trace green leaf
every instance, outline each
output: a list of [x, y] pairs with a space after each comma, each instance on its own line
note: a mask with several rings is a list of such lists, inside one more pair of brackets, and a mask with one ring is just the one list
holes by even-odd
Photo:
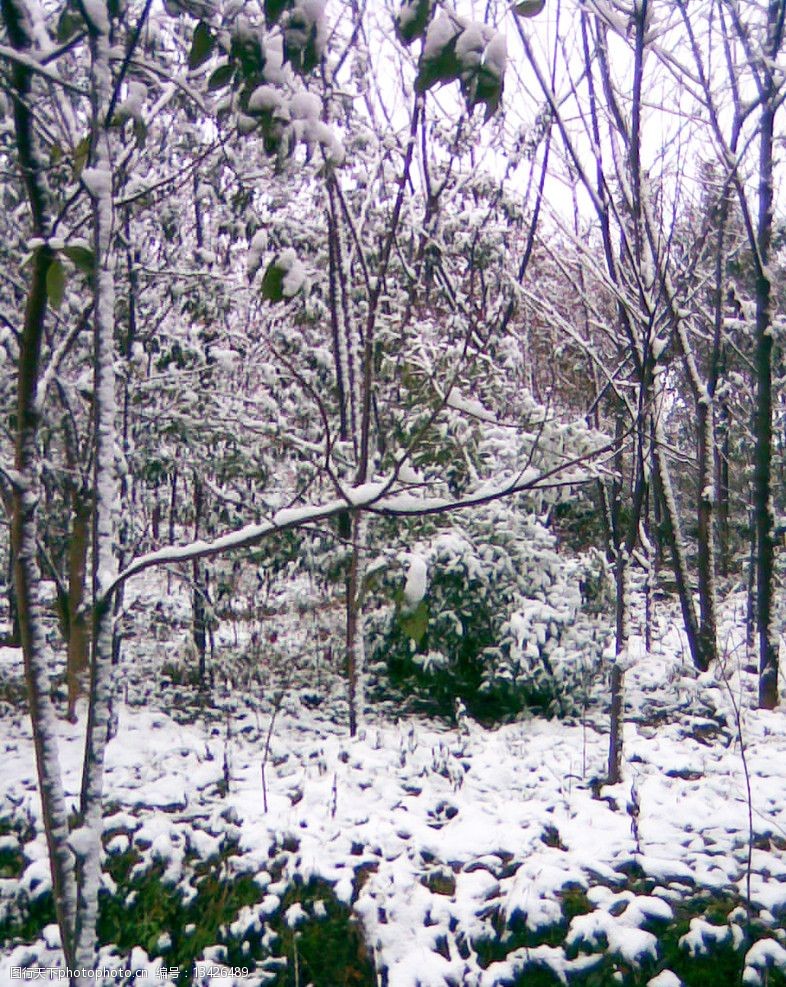
[[428, 606], [425, 600], [421, 600], [413, 611], [407, 614], [401, 613], [399, 619], [401, 630], [414, 642], [416, 646], [420, 645], [428, 629], [429, 615]]
[[514, 10], [517, 15], [527, 18], [535, 17], [542, 12], [545, 7], [545, 0], [520, 0], [514, 6]]
[[79, 178], [88, 160], [90, 151], [90, 140], [89, 136], [84, 136], [77, 145], [74, 152], [73, 170], [75, 179]]
[[409, 3], [402, 4], [394, 20], [395, 31], [400, 41], [405, 45], [409, 45], [416, 39], [422, 37], [425, 33], [433, 11], [433, 5], [432, 0], [416, 0], [416, 5], [414, 15], [404, 15], [405, 8], [409, 8]]
[[215, 38], [207, 24], [203, 21], [199, 21], [194, 31], [191, 49], [189, 53], [188, 62], [189, 69], [194, 70], [198, 68], [206, 62], [210, 57], [215, 46]]
[[460, 78], [462, 67], [456, 55], [455, 50], [461, 31], [457, 31], [448, 43], [434, 55], [427, 58], [421, 58], [418, 74], [414, 84], [418, 91], [425, 92], [438, 82], [448, 83]]
[[85, 23], [79, 13], [70, 6], [66, 6], [63, 10], [58, 21], [56, 30], [57, 40], [61, 44], [66, 42], [80, 31], [85, 30]]
[[218, 66], [208, 79], [208, 90], [213, 92], [225, 87], [230, 83], [234, 72], [234, 68], [230, 62]]
[[46, 286], [47, 296], [52, 306], [55, 310], [59, 310], [63, 302], [65, 290], [65, 269], [60, 259], [54, 258], [51, 262], [48, 268], [46, 278]]
[[283, 268], [278, 265], [276, 257], [268, 266], [263, 276], [261, 284], [261, 293], [263, 299], [273, 302], [277, 302], [283, 300], [284, 296], [283, 289], [283, 283], [286, 272]]
[[79, 245], [68, 245], [63, 248], [62, 252], [74, 265], [81, 272], [89, 276], [93, 275], [95, 260], [95, 256], [93, 250], [87, 247]]
[[503, 90], [503, 81], [499, 77], [480, 66], [470, 79], [462, 80], [462, 86], [467, 102], [468, 111], [471, 113], [476, 106], [483, 104], [486, 108], [484, 122], [488, 121], [494, 114], [499, 106]]
[[230, 55], [237, 62], [240, 72], [245, 80], [252, 82], [256, 85], [260, 83], [265, 63], [265, 59], [259, 37], [236, 34], [232, 37]]
[[289, 63], [298, 74], [307, 75], [319, 64], [320, 54], [317, 44], [317, 25], [306, 18], [302, 17], [296, 12], [292, 16], [284, 36], [283, 51], [284, 61]]
[[148, 130], [144, 120], [140, 119], [134, 121], [133, 130], [136, 146], [139, 149], [143, 148], [146, 142]]
[[285, 10], [291, 8], [291, 0], [265, 0], [264, 6], [265, 18], [267, 27], [270, 28], [276, 24]]

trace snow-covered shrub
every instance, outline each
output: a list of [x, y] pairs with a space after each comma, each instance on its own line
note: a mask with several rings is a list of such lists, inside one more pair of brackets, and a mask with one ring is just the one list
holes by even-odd
[[403, 588], [400, 569], [387, 576], [395, 607], [377, 611], [369, 621], [371, 665], [392, 685], [414, 692], [420, 707], [439, 714], [450, 714], [459, 698], [472, 715], [484, 721], [497, 721], [514, 716], [529, 708], [551, 714], [568, 714], [581, 703], [587, 678], [596, 665], [606, 641], [601, 625], [584, 610], [581, 589], [590, 562], [559, 557], [552, 534], [537, 520], [512, 503], [497, 502], [481, 508], [450, 527], [439, 530], [402, 557], [406, 572]]

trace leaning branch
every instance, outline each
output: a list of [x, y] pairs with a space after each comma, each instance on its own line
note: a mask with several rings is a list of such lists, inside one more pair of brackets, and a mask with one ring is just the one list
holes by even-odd
[[488, 484], [462, 498], [449, 498], [420, 496], [401, 488], [393, 489], [397, 479], [396, 472], [381, 481], [367, 483], [341, 491], [344, 496], [319, 504], [287, 508], [277, 512], [269, 520], [248, 525], [211, 541], [198, 539], [181, 546], [169, 546], [140, 556], [123, 569], [107, 587], [100, 603], [105, 605], [115, 592], [130, 578], [148, 569], [161, 565], [186, 562], [213, 557], [255, 546], [270, 536], [326, 520], [346, 512], [366, 511], [389, 517], [407, 517], [443, 514], [479, 506], [525, 492], [577, 485], [597, 478], [597, 459], [615, 450], [615, 443], [610, 443], [589, 454], [596, 460], [592, 469], [577, 470], [590, 456], [576, 458], [545, 472], [528, 468], [502, 484]]
[[49, 68], [34, 57], [0, 44], [0, 58], [22, 67], [31, 72], [40, 75], [49, 81], [69, 91], [82, 96], [88, 96], [87, 90], [62, 78], [59, 73]]

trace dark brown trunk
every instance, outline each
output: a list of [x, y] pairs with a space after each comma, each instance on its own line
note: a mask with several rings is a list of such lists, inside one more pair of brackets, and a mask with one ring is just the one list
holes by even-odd
[[2, 640], [3, 645], [9, 647], [20, 647], [21, 643], [18, 608], [14, 572], [13, 550], [9, 539], [9, 546], [7, 594], [9, 617], [9, 632]]
[[666, 465], [656, 443], [653, 450], [655, 493], [660, 503], [663, 531], [672, 559], [672, 570], [674, 575], [688, 646], [694, 666], [698, 671], [706, 671], [708, 667], [707, 659], [702, 647], [702, 640], [696, 616], [690, 583], [679, 528], [679, 523]]
[[[198, 661], [198, 670], [200, 686], [204, 688], [206, 681], [207, 612], [206, 588], [202, 563], [196, 559], [192, 561], [192, 634]], [[199, 538], [203, 507], [203, 492], [202, 483], [194, 473], [193, 485], [194, 529], [193, 536], [195, 540]]]
[[363, 711], [358, 709], [359, 703], [359, 674], [363, 672], [358, 666], [359, 602], [359, 582], [360, 568], [358, 526], [360, 518], [357, 513], [348, 518], [350, 524], [352, 549], [346, 583], [346, 671], [348, 687], [349, 725], [350, 736], [354, 737], [357, 733], [359, 716]]
[[710, 401], [700, 399], [696, 404], [698, 419], [698, 456], [699, 488], [697, 502], [697, 572], [699, 603], [699, 638], [703, 666], [707, 667], [715, 660], [717, 636], [715, 605], [715, 573], [713, 520], [714, 492], [714, 430], [712, 421], [713, 409]]
[[83, 607], [86, 582], [88, 548], [89, 544], [91, 509], [83, 494], [75, 490], [72, 497], [73, 519], [68, 554], [68, 623], [67, 661], [68, 717], [73, 721], [75, 717], [75, 709], [78, 698], [85, 693], [89, 659], [89, 627]]
[[[54, 712], [50, 697], [43, 615], [39, 597], [40, 578], [37, 556], [37, 509], [42, 492], [38, 466], [39, 412], [37, 397], [47, 305], [46, 279], [54, 255], [48, 246], [38, 247], [33, 253], [30, 282], [19, 345], [16, 412], [15, 465], [17, 476], [12, 495], [11, 546], [20, 638], [22, 646], [43, 824], [49, 855], [55, 913], [60, 933], [66, 967], [75, 967], [76, 889], [73, 854], [68, 844], [68, 820], [60, 770]], [[34, 235], [45, 243], [49, 234], [45, 188], [33, 128], [33, 119], [30, 108], [31, 73], [22, 60], [12, 62], [10, 73], [16, 143], [19, 163], [28, 198]], [[18, 7], [7, 0], [0, 0], [0, 9], [11, 46], [26, 55], [32, 45], [25, 24], [20, 20]]]
[[[774, 621], [774, 526], [771, 477], [772, 463], [772, 304], [769, 266], [773, 219], [773, 172], [775, 97], [774, 84], [770, 81], [761, 116], [760, 132], [759, 187], [759, 207], [757, 229], [758, 250], [761, 267], [756, 279], [756, 340], [755, 363], [757, 382], [757, 396], [755, 421], [754, 504], [756, 523], [757, 564], [756, 569], [757, 592], [756, 625], [759, 647], [759, 707], [767, 709], [774, 709], [779, 700], [778, 679], [779, 664], [777, 632]], [[780, 4], [770, 3], [770, 29], [774, 30], [774, 24]]]
[[716, 468], [716, 475], [718, 479], [717, 526], [718, 550], [718, 571], [722, 577], [727, 578], [731, 570], [730, 515], [729, 461], [730, 451], [730, 415], [727, 402], [721, 400], [718, 410], [718, 424], [719, 442], [716, 448], [717, 461]]

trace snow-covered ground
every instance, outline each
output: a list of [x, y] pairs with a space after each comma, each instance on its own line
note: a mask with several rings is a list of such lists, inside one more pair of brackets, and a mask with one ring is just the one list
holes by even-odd
[[[584, 723], [532, 719], [487, 731], [470, 722], [455, 730], [420, 720], [370, 721], [355, 740], [322, 709], [311, 710], [292, 688], [276, 717], [265, 757], [272, 707], [262, 699], [251, 709], [241, 696], [226, 694], [209, 717], [167, 710], [168, 695], [148, 692], [142, 705], [135, 702], [139, 672], [119, 707], [119, 731], [108, 747], [106, 789], [108, 854], [138, 849], [142, 867], [161, 861], [165, 881], [183, 882], [192, 856], [211, 857], [227, 838], [239, 843], [230, 867], [257, 878], [259, 903], [241, 910], [231, 931], [241, 938], [276, 912], [291, 881], [320, 876], [353, 908], [382, 984], [392, 987], [528, 984], [528, 971], [551, 971], [553, 983], [620, 983], [637, 970], [652, 987], [666, 987], [683, 982], [667, 965], [658, 932], [683, 919], [680, 955], [701, 957], [714, 942], [743, 945], [746, 984], [782, 983], [786, 965], [786, 713], [752, 710], [753, 679], [728, 658], [729, 685], [717, 673], [696, 677], [681, 661], [677, 631], [665, 631], [655, 655], [642, 653], [627, 675], [624, 783], [600, 788], [608, 746], [601, 712]], [[30, 729], [22, 713], [1, 719], [0, 818], [27, 815], [35, 822], [39, 813]], [[45, 847], [41, 830], [22, 847], [26, 868], [20, 877], [0, 880], [0, 904], [23, 890], [34, 897], [48, 887]], [[11, 985], [14, 967], [57, 964], [57, 931], [49, 926], [34, 945], [7, 946], [0, 953], [0, 986]], [[62, 722], [62, 761], [68, 799], [78, 801], [81, 727]], [[158, 957], [137, 949], [122, 962], [152, 973], [167, 965], [165, 938]], [[728, 914], [711, 920], [694, 905], [702, 897], [729, 900]], [[0, 677], [8, 681], [21, 673], [17, 651], [0, 651]], [[233, 976], [205, 969], [201, 982], [232, 984]], [[308, 907], [291, 906], [286, 919], [292, 926], [308, 918]], [[248, 985], [267, 983], [260, 968], [233, 980]], [[119, 965], [118, 954], [107, 949], [105, 965]], [[205, 950], [206, 961], [221, 959], [221, 950]], [[758, 932], [750, 938], [749, 916]]]

